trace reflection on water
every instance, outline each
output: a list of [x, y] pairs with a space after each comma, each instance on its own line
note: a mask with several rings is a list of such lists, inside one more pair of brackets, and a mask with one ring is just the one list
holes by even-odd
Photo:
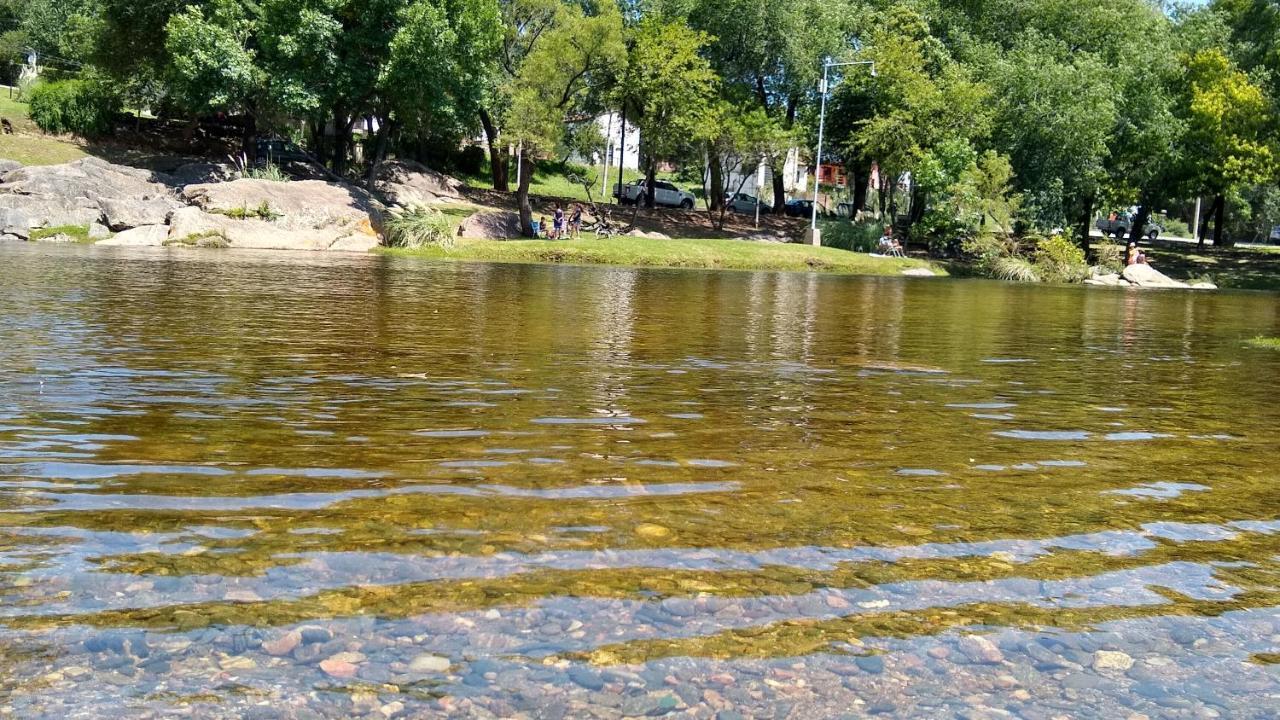
[[0, 288], [0, 702], [14, 716], [381, 717], [1104, 717], [1271, 718], [1280, 704], [1280, 498], [1275, 494], [1280, 354], [1241, 348], [1241, 338], [1280, 334], [1273, 296], [1140, 293], [774, 274], [427, 264], [399, 260], [3, 246]]

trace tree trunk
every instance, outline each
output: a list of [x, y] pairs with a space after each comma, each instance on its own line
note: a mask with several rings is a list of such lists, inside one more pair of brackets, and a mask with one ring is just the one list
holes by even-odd
[[1214, 247], [1225, 247], [1233, 244], [1223, 235], [1223, 228], [1225, 217], [1225, 198], [1221, 195], [1217, 195], [1215, 201], [1213, 209], [1214, 217]]
[[500, 142], [498, 130], [494, 124], [487, 110], [481, 109], [479, 113], [490, 155], [491, 175], [494, 190], [505, 192], [509, 189], [509, 157], [504, 146]]
[[327, 166], [329, 162], [328, 147], [324, 132], [324, 125], [323, 121], [313, 119], [308, 124], [312, 153], [321, 164]]
[[1083, 212], [1081, 216], [1081, 246], [1087, 256], [1091, 249], [1090, 236], [1092, 224], [1092, 216], [1093, 212], [1094, 198], [1090, 196], [1083, 201]]
[[855, 163], [852, 169], [852, 180], [854, 184], [853, 191], [853, 203], [852, 214], [855, 218], [858, 212], [862, 212], [865, 208], [870, 178], [870, 167]]
[[656, 167], [657, 163], [656, 159], [650, 158], [646, 165], [646, 184], [644, 202], [644, 207], [648, 209], [653, 209], [655, 205], [656, 195], [655, 180], [656, 182]]
[[528, 152], [522, 151], [520, 161], [520, 169], [518, 181], [517, 198], [519, 209], [519, 216], [522, 235], [530, 238], [534, 237], [533, 227], [532, 210], [529, 197], [529, 191], [532, 174], [532, 165]]
[[1129, 242], [1138, 243], [1145, 234], [1145, 229], [1150, 217], [1150, 208], [1148, 203], [1145, 202], [1139, 206], [1138, 213], [1132, 222], [1130, 230]]
[[333, 146], [332, 169], [335, 175], [345, 177], [347, 167], [352, 121], [342, 107], [335, 107], [333, 114], [334, 135]]
[[248, 113], [242, 131], [242, 151], [251, 164], [257, 161], [257, 127], [256, 116], [252, 113]]
[[708, 161], [710, 180], [708, 184], [709, 190], [708, 206], [711, 211], [720, 210], [724, 203], [724, 190], [723, 161], [716, 152], [709, 150]]
[[371, 158], [366, 181], [366, 188], [371, 193], [375, 192], [377, 174], [384, 159], [385, 159], [389, 137], [391, 133], [391, 123], [388, 117], [380, 116], [377, 119], [379, 127], [375, 141], [373, 157]]

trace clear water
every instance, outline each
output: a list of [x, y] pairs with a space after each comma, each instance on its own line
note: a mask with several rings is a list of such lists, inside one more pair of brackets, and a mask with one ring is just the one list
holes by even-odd
[[1280, 714], [1280, 404], [1280, 352], [1244, 348], [1243, 339], [1280, 333], [1277, 297], [1021, 287], [994, 283], [499, 265], [438, 265], [380, 258], [4, 246], [0, 253], [0, 707], [14, 717], [374, 717], [549, 718], [1104, 717], [1271, 718]]

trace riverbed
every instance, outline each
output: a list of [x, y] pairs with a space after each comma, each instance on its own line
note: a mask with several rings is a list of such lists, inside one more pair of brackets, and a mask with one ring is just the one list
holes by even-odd
[[406, 258], [0, 244], [0, 709], [15, 717], [384, 718], [718, 718], [1273, 718], [1280, 707], [1280, 403], [1280, 352], [1244, 346], [1256, 335], [1280, 335], [1280, 302], [1275, 294], [1150, 292], [944, 280], [495, 264], [438, 264]]

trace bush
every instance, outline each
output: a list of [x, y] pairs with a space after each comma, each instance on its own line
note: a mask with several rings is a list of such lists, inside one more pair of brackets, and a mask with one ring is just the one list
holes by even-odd
[[486, 157], [485, 149], [480, 146], [472, 144], [464, 147], [453, 157], [452, 162], [453, 168], [459, 173], [472, 176], [480, 174], [485, 163]]
[[104, 83], [95, 80], [75, 79], [38, 84], [30, 93], [30, 116], [34, 123], [47, 133], [60, 134], [71, 133], [87, 137], [93, 137], [109, 133], [113, 127], [114, 118], [122, 109], [122, 100]]
[[412, 249], [428, 246], [432, 246], [448, 248], [453, 246], [456, 229], [451, 219], [438, 211], [420, 206], [411, 208], [391, 216], [387, 223], [387, 240], [389, 246]]
[[1170, 218], [1161, 222], [1165, 229], [1165, 234], [1177, 237], [1189, 238], [1192, 237], [1192, 232], [1188, 224], [1181, 220]]
[[878, 250], [878, 244], [883, 232], [883, 228], [879, 222], [865, 222], [859, 223], [844, 221], [832, 221], [821, 224], [823, 246], [856, 252], [870, 253]]
[[1094, 246], [1095, 263], [1100, 268], [1110, 273], [1119, 274], [1124, 270], [1124, 246], [1111, 242], [1102, 242]]
[[1055, 234], [1047, 238], [1041, 239], [1038, 243], [1034, 262], [1037, 274], [1046, 282], [1080, 282], [1089, 277], [1089, 268], [1084, 252], [1067, 237], [1060, 234]]

